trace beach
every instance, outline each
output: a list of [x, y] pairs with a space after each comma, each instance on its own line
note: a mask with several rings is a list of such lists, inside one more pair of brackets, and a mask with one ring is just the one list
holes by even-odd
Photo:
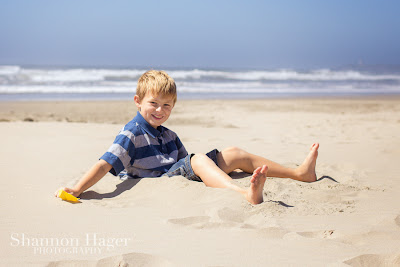
[[[316, 170], [317, 182], [307, 183], [286, 179], [268, 178], [264, 187], [264, 203], [253, 206], [238, 194], [229, 190], [209, 188], [202, 183], [190, 181], [180, 176], [169, 178], [147, 178], [122, 181], [110, 174], [81, 195], [81, 203], [73, 204], [54, 197], [54, 193], [59, 187], [73, 186], [110, 146], [121, 127], [135, 116], [137, 109], [132, 101], [5, 101], [0, 103], [1, 208], [0, 229], [1, 238], [0, 265], [47, 266], [292, 266], [400, 266], [400, 96], [259, 99], [203, 100], [179, 100], [165, 126], [176, 132], [190, 153], [205, 153], [215, 148], [220, 149], [235, 146], [293, 168], [302, 163], [313, 143], [320, 143]], [[251, 175], [237, 171], [231, 174], [238, 186], [249, 187]]]

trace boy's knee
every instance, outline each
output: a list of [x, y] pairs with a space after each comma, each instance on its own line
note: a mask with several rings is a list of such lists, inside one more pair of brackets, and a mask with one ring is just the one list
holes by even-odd
[[240, 157], [244, 156], [245, 152], [245, 151], [238, 147], [232, 146], [227, 148], [222, 151], [225, 156], [232, 156], [236, 158], [240, 158]]
[[208, 159], [207, 155], [201, 153], [197, 153], [191, 157], [191, 163], [192, 167], [194, 167], [200, 165], [209, 160], [209, 157]]

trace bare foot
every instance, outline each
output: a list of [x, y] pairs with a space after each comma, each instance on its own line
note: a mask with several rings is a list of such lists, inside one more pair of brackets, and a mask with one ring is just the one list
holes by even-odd
[[316, 181], [316, 172], [315, 174], [316, 161], [318, 156], [318, 152], [319, 144], [315, 143], [311, 146], [309, 154], [307, 156], [304, 161], [296, 170], [298, 174], [298, 180], [306, 182], [312, 182]]
[[259, 204], [263, 202], [263, 188], [266, 180], [268, 168], [266, 165], [261, 166], [263, 167], [258, 167], [253, 173], [252, 177], [250, 180], [251, 184], [250, 187], [247, 192], [246, 199], [252, 204]]

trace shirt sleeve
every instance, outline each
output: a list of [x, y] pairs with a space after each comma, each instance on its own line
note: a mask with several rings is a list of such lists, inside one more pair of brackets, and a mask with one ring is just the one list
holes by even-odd
[[132, 133], [128, 131], [121, 131], [115, 139], [113, 143], [104, 155], [100, 159], [104, 160], [112, 166], [112, 168], [109, 172], [116, 176], [130, 165], [132, 165], [135, 158], [135, 146], [133, 141], [134, 137]]

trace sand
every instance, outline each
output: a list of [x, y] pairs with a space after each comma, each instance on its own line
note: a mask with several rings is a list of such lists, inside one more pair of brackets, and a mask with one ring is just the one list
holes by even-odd
[[[320, 142], [316, 183], [304, 183], [288, 179], [268, 178], [264, 187], [264, 203], [254, 206], [249, 204], [238, 194], [225, 189], [214, 189], [178, 176], [171, 178], [150, 178], [122, 181], [109, 174], [81, 196], [81, 203], [72, 204], [53, 197], [54, 191], [61, 186], [72, 186], [108, 148], [121, 127], [134, 116], [136, 110], [132, 102], [0, 102], [0, 175], [1, 179], [0, 196], [1, 205], [0, 230], [1, 235], [0, 264], [4, 266], [17, 265], [42, 266], [318, 266], [400, 266], [400, 98], [370, 98], [307, 99], [179, 101], [166, 125], [178, 133], [189, 152], [206, 152], [214, 148], [222, 149], [231, 146], [236, 146], [293, 168], [303, 161], [312, 143]], [[249, 174], [237, 172], [231, 175], [238, 184], [245, 187], [249, 185]]]

